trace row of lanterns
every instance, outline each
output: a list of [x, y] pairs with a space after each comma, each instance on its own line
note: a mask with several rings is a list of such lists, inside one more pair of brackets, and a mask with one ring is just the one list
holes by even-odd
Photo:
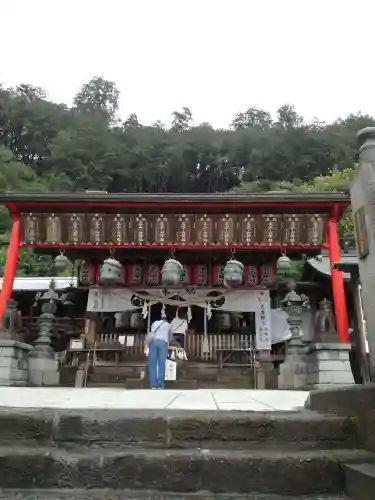
[[[170, 287], [178, 285], [184, 272], [184, 267], [179, 261], [173, 258], [169, 258], [164, 264], [161, 271], [163, 285]], [[239, 261], [232, 258], [225, 264], [223, 271], [223, 280], [225, 285], [229, 287], [241, 285], [243, 281], [244, 265]]]
[[[184, 268], [182, 264], [172, 256], [172, 257], [166, 260], [161, 271], [162, 282], [164, 286], [169, 287], [177, 286], [180, 282], [184, 272]], [[112, 253], [103, 263], [100, 269], [100, 283], [104, 285], [112, 285], [118, 283], [121, 279], [122, 266], [120, 262], [114, 258]], [[241, 285], [243, 281], [244, 269], [244, 264], [232, 257], [225, 265], [223, 271], [223, 280], [225, 285], [229, 287]], [[61, 252], [55, 259], [54, 263], [55, 269], [59, 272], [65, 271], [69, 264], [69, 259]]]
[[[162, 283], [167, 287], [177, 286], [180, 282], [185, 269], [182, 264], [172, 256], [172, 257], [166, 260], [161, 271]], [[114, 258], [112, 253], [103, 263], [100, 269], [100, 283], [104, 285], [112, 285], [118, 283], [121, 279], [122, 266], [120, 262]], [[243, 281], [244, 271], [244, 264], [236, 259], [232, 256], [226, 263], [223, 270], [223, 279], [225, 286], [231, 287], [241, 285]], [[290, 274], [293, 263], [286, 255], [282, 255], [277, 262], [277, 275], [283, 277], [287, 278]], [[68, 258], [61, 252], [55, 259], [54, 264], [57, 271], [64, 271], [69, 264]]]

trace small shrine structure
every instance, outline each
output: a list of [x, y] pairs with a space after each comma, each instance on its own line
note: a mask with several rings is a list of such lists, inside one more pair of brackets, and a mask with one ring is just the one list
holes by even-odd
[[[315, 342], [316, 328], [314, 321], [319, 302], [326, 298], [333, 303], [334, 323], [331, 330], [336, 344], [348, 345], [349, 339], [347, 300], [343, 273], [331, 266], [341, 260], [337, 224], [351, 202], [346, 194], [291, 193], [241, 194], [110, 194], [102, 192], [56, 193], [7, 193], [0, 194], [0, 204], [7, 207], [13, 220], [0, 298], [0, 318], [4, 313], [7, 302], [12, 296], [20, 248], [32, 248], [35, 252], [52, 254], [60, 265], [66, 261], [79, 262], [78, 271], [73, 277], [75, 302], [80, 304], [84, 325], [66, 347], [67, 352], [79, 339], [81, 352], [95, 351], [92, 363], [103, 366], [110, 364], [107, 354], [113, 350], [117, 367], [143, 357], [143, 342], [151, 321], [163, 315], [166, 308], [184, 312], [189, 324], [185, 347], [189, 362], [196, 361], [211, 363], [232, 355], [234, 362], [247, 333], [239, 333], [242, 321], [255, 336], [256, 349], [258, 360], [268, 360], [273, 344], [280, 344], [272, 332], [278, 329], [277, 316], [271, 312], [280, 309], [285, 292], [277, 286], [277, 268], [281, 257], [293, 261], [306, 262], [317, 257], [323, 251], [328, 252], [330, 267], [330, 280], [328, 291], [321, 292], [319, 286], [296, 288], [311, 300], [308, 320], [304, 321], [302, 338], [311, 344]], [[179, 278], [164, 279], [174, 273]]]

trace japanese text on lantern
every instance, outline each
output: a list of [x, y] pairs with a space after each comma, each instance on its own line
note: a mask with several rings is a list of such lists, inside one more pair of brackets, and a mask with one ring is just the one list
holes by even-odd
[[197, 222], [198, 229], [197, 232], [197, 243], [203, 245], [207, 245], [211, 243], [212, 243], [212, 218], [204, 214], [205, 215], [201, 216]]
[[128, 236], [128, 219], [126, 215], [116, 214], [115, 217], [111, 216], [109, 223], [111, 229], [110, 234], [110, 241], [111, 243], [119, 245], [123, 243], [127, 242]]
[[56, 244], [61, 243], [62, 239], [61, 222], [61, 218], [56, 215], [55, 213], [51, 213], [46, 220], [46, 243]]
[[23, 215], [23, 239], [26, 243], [31, 244], [36, 243], [39, 235], [39, 219], [37, 215], [32, 213], [27, 214]]
[[249, 214], [242, 220], [241, 235], [241, 239], [240, 243], [242, 243], [246, 245], [251, 245], [249, 244], [255, 243], [255, 217]]
[[169, 219], [165, 216], [162, 214], [156, 218], [155, 228], [154, 235], [155, 243], [162, 245], [169, 243]]
[[236, 243], [235, 238], [235, 225], [232, 217], [227, 214], [219, 219], [217, 225], [217, 243], [224, 245], [230, 245]]
[[185, 214], [181, 214], [178, 218], [177, 220], [178, 224], [177, 235], [177, 243], [184, 245], [191, 242], [191, 221], [189, 217]]

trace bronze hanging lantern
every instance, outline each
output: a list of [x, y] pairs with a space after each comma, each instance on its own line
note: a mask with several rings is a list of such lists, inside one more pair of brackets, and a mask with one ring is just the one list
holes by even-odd
[[242, 284], [243, 280], [244, 268], [244, 264], [237, 260], [232, 257], [225, 265], [223, 272], [223, 281], [226, 286], [237, 286]]
[[162, 280], [163, 286], [175, 286], [179, 285], [184, 272], [184, 268], [182, 264], [174, 258], [170, 258], [165, 262], [161, 271]]
[[111, 255], [109, 258], [105, 259], [100, 269], [100, 284], [107, 285], [114, 285], [118, 283], [121, 279], [121, 275], [122, 267], [121, 263], [118, 261]]
[[278, 272], [285, 272], [283, 273], [290, 271], [290, 270], [292, 266], [292, 262], [290, 258], [285, 254], [283, 254], [278, 258], [276, 266]]
[[69, 260], [63, 252], [59, 252], [61, 253], [55, 257], [54, 262], [54, 267], [57, 272], [64, 272], [67, 268], [69, 265]]

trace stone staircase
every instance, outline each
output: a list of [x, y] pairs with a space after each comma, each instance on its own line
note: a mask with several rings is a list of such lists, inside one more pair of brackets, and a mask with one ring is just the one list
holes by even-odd
[[[222, 388], [231, 389], [253, 389], [255, 385], [253, 371], [244, 367], [225, 367], [219, 371], [217, 364], [199, 363], [187, 362], [178, 366], [178, 375], [176, 381], [166, 383], [167, 388], [180, 389], [194, 389], [203, 388], [218, 389]], [[145, 363], [141, 363], [125, 366], [116, 367], [110, 366], [99, 366], [91, 367], [89, 371], [87, 385], [89, 387], [122, 387], [136, 389], [143, 388], [147, 388], [147, 369]], [[65, 385], [74, 385], [74, 379], [71, 375], [70, 378], [64, 377], [64, 379], [70, 381]], [[273, 386], [271, 384], [270, 388], [277, 388], [277, 376], [275, 373], [275, 380]]]
[[[51, 410], [28, 411], [2, 409], [0, 413], [0, 499], [17, 500], [99, 499], [103, 500], [212, 499], [252, 500], [343, 499], [346, 488], [353, 500], [366, 500], [373, 497], [374, 485], [373, 465], [374, 455], [359, 448], [357, 426], [349, 419], [306, 411], [293, 413], [264, 413], [185, 411]], [[357, 485], [366, 480], [366, 486], [358, 490]]]

